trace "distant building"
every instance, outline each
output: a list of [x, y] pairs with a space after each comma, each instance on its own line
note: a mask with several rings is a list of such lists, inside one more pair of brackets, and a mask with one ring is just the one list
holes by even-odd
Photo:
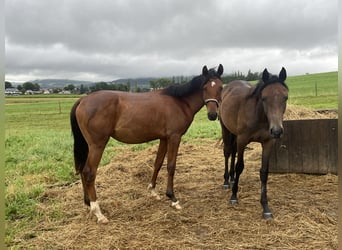
[[6, 88], [5, 91], [5, 95], [19, 95], [22, 93], [16, 88]]

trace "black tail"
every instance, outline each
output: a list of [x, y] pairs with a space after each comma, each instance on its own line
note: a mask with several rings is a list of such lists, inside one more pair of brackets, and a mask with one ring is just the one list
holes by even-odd
[[80, 100], [78, 100], [71, 109], [70, 118], [72, 132], [74, 139], [74, 161], [75, 165], [76, 173], [81, 173], [85, 165], [88, 155], [88, 145], [79, 127], [76, 117], [76, 110], [80, 102]]

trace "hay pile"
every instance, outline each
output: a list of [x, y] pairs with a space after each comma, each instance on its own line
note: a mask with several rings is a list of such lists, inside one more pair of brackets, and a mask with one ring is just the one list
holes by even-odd
[[175, 193], [184, 209], [177, 211], [172, 209], [169, 201], [164, 194], [166, 189], [166, 166], [162, 168], [158, 177], [157, 188], [162, 197], [162, 201], [157, 201], [150, 197], [147, 188], [152, 174], [154, 158], [157, 150], [157, 145], [141, 151], [134, 151], [128, 146], [116, 154], [112, 164], [98, 168], [97, 189], [100, 204], [104, 213], [110, 221], [108, 225], [97, 225], [95, 217], [87, 218], [88, 211], [83, 203], [81, 182], [77, 182], [69, 186], [51, 188], [45, 192], [38, 209], [44, 216], [38, 227], [30, 229], [17, 237], [16, 247], [39, 249], [337, 249], [337, 176], [331, 175], [270, 174], [268, 187], [269, 203], [275, 218], [271, 221], [264, 221], [261, 216], [259, 171], [260, 157], [260, 145], [250, 144], [251, 150], [247, 150], [245, 168], [240, 181], [239, 204], [232, 207], [228, 202], [231, 192], [222, 189], [223, 179], [223, 160], [222, 149], [215, 147], [216, 141], [210, 140], [201, 140], [188, 144], [181, 144], [175, 178]]
[[288, 105], [284, 116], [284, 120], [290, 120], [311, 119], [327, 119], [338, 118], [338, 114], [337, 110], [314, 110], [306, 108], [302, 106], [290, 105]]

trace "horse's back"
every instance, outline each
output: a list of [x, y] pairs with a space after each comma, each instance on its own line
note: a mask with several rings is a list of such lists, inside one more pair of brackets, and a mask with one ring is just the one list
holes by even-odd
[[225, 86], [222, 91], [222, 98], [226, 98], [226, 95], [233, 96], [247, 96], [251, 91], [251, 90], [253, 87], [249, 82], [240, 80], [235, 80], [230, 82], [226, 85]]
[[248, 121], [248, 113], [255, 108], [255, 104], [252, 99], [248, 98], [253, 91], [254, 86], [246, 81], [236, 80], [227, 84], [222, 91], [222, 102], [220, 107], [220, 111], [221, 121], [230, 132], [234, 134], [239, 134], [241, 130], [244, 130]]

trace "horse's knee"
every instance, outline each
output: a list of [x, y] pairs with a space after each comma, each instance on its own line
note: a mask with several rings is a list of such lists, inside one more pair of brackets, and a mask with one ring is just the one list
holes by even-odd
[[84, 184], [89, 184], [94, 182], [96, 177], [95, 171], [90, 168], [85, 167], [83, 170], [82, 174], [83, 174], [84, 180], [86, 183]]
[[236, 165], [236, 174], [239, 175], [243, 172], [244, 168], [244, 162], [242, 161], [243, 162], [238, 162]]
[[174, 176], [175, 172], [175, 165], [173, 164], [168, 164], [167, 169], [169, 176]]

